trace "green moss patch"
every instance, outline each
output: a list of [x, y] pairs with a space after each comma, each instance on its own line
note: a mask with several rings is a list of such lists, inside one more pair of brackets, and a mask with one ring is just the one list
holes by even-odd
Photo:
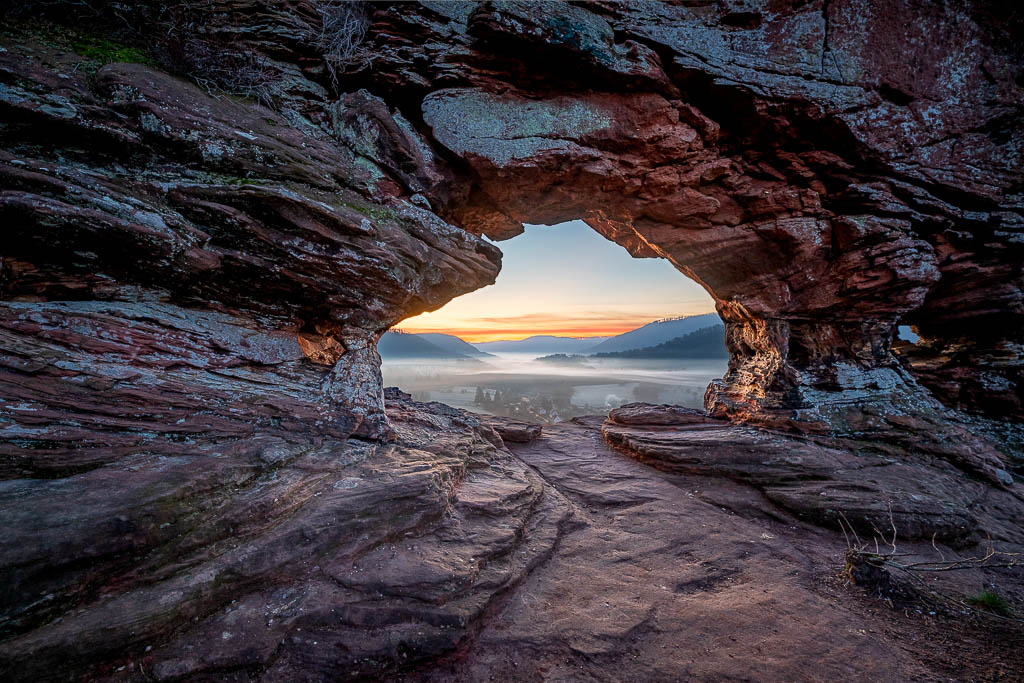
[[340, 205], [352, 209], [369, 218], [378, 221], [397, 220], [399, 215], [393, 210], [388, 208], [369, 205], [362, 205], [349, 202], [340, 202]]
[[139, 49], [93, 36], [79, 35], [72, 38], [71, 45], [76, 52], [84, 57], [102, 64], [117, 63], [135, 63], [153, 66], [154, 61]]
[[999, 594], [992, 591], [986, 590], [974, 595], [968, 596], [966, 601], [973, 606], [978, 607], [1005, 616], [1012, 616], [1013, 612], [1010, 602]]

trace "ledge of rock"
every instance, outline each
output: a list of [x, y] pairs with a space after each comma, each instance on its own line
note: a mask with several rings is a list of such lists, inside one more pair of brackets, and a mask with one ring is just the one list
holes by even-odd
[[529, 443], [540, 437], [542, 429], [541, 425], [522, 422], [513, 419], [496, 416], [481, 416], [481, 422], [495, 430], [505, 442], [518, 443]]
[[906, 456], [899, 459], [839, 440], [807, 439], [703, 417], [698, 411], [647, 404], [630, 404], [612, 411], [600, 429], [603, 436], [612, 445], [659, 468], [691, 474], [723, 477], [755, 486], [774, 503], [804, 519], [835, 528], [848, 524], [868, 535], [895, 524], [901, 537], [927, 539], [934, 537], [956, 546], [976, 542], [986, 534], [1019, 544], [1024, 537], [1010, 510], [1024, 512], [1024, 500], [1017, 492], [993, 490], [991, 486], [967, 477], [954, 467], [932, 458]]

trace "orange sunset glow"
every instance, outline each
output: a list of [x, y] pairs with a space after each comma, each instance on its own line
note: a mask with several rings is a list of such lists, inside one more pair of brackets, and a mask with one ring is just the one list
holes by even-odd
[[713, 299], [699, 286], [661, 259], [634, 259], [621, 247], [607, 240], [578, 220], [556, 226], [528, 226], [525, 234], [497, 244], [504, 254], [502, 270], [496, 284], [457, 298], [439, 310], [409, 318], [396, 327], [410, 333], [436, 332], [456, 335], [471, 343], [525, 338], [536, 335], [583, 337], [614, 336], [661, 318], [713, 312]]
[[495, 321], [492, 323], [480, 322], [478, 326], [472, 326], [473, 320], [454, 321], [450, 324], [433, 323], [428, 314], [424, 314], [399, 327], [403, 331], [415, 333], [431, 333], [435, 332], [455, 335], [470, 343], [503, 340], [512, 340], [521, 339], [536, 335], [547, 335], [577, 337], [603, 337], [614, 336], [629, 331], [660, 317], [658, 316], [630, 318], [623, 317], [617, 321], [604, 324], [585, 319], [574, 321], [562, 319], [546, 324], [533, 322], [516, 324], [517, 319], [482, 319]]

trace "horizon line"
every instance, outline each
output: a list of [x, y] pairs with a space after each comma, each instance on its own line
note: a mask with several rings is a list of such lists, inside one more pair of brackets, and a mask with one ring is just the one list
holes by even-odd
[[572, 327], [553, 330], [513, 328], [497, 329], [467, 329], [431, 327], [414, 327], [408, 328], [397, 325], [390, 330], [411, 334], [445, 334], [457, 337], [463, 341], [472, 344], [505, 341], [519, 341], [536, 336], [547, 336], [574, 339], [583, 339], [618, 336], [656, 322], [663, 322], [716, 313], [715, 310], [706, 312], [656, 318], [638, 323], [629, 323], [633, 326], [619, 325]]
[[638, 329], [641, 325], [636, 327], [628, 327], [597, 331], [593, 330], [575, 332], [571, 330], [541, 331], [503, 331], [495, 332], [458, 330], [435, 328], [393, 328], [389, 330], [412, 334], [445, 334], [453, 336], [471, 344], [504, 341], [519, 341], [537, 336], [546, 336], [573, 339], [582, 339], [611, 337]]

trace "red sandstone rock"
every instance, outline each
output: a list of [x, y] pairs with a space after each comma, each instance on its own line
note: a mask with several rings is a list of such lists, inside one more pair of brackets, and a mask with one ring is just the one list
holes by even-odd
[[[574, 514], [550, 557], [480, 623], [479, 631], [453, 656], [408, 675], [411, 681], [621, 680], [836, 679], [875, 680], [980, 676], [972, 671], [1021, 671], [1020, 657], [1004, 645], [1021, 633], [1016, 627], [1006, 633], [965, 621], [961, 610], [947, 616], [933, 603], [902, 603], [894, 610], [876, 597], [859, 605], [858, 597], [872, 586], [839, 588], [835, 582], [846, 546], [842, 532], [816, 529], [789, 512], [771, 503], [754, 485], [699, 473], [717, 455], [735, 466], [785, 472], [785, 457], [797, 458], [822, 449], [805, 448], [786, 455], [772, 447], [788, 441], [765, 437], [761, 464], [743, 435], [746, 429], [717, 422], [721, 446], [712, 445], [717, 432], [693, 430], [689, 464], [666, 457], [660, 471], [612, 450], [599, 436], [600, 418], [584, 418], [545, 427], [544, 436], [529, 445], [513, 445], [512, 452], [569, 500]], [[965, 514], [955, 505], [943, 506], [938, 496], [917, 500], [896, 490], [900, 529], [895, 541], [904, 557], [938, 558], [930, 537], [920, 543], [908, 539], [904, 524], [927, 524]], [[838, 481], [790, 480], [794, 503], [825, 510], [853, 501], [864, 504], [883, 482], [898, 484], [898, 476], [861, 476], [868, 486], [846, 485]], [[1007, 491], [999, 494], [1000, 502], [982, 506], [983, 523], [1019, 539], [1020, 531], [1006, 512], [1018, 508]], [[974, 591], [979, 577], [959, 572], [929, 573], [928, 585], [951, 594]], [[1003, 592], [1020, 591], [1017, 581], [989, 570]], [[630, 428], [632, 434], [664, 437], [674, 428]], [[944, 483], [957, 487], [955, 475]], [[881, 518], [889, 522], [883, 501]]]
[[530, 443], [540, 437], [542, 430], [541, 425], [526, 423], [498, 416], [488, 416], [481, 419], [482, 424], [490, 427], [498, 433], [504, 442], [515, 443]]
[[630, 403], [610, 411], [608, 420], [623, 425], [664, 426], [705, 425], [722, 426], [722, 422], [705, 416], [702, 412], [678, 406], [658, 405], [642, 403]]
[[[1019, 349], [1022, 311], [1019, 232], [1021, 207], [1010, 191], [1021, 170], [1004, 95], [1021, 92], [1011, 66], [996, 78], [987, 63], [1012, 63], [1005, 28], [983, 10], [961, 9], [946, 16], [927, 10], [907, 24], [887, 18], [896, 8], [885, 4], [856, 9], [847, 3], [795, 7], [735, 25], [728, 11], [706, 13], [684, 6], [606, 5], [597, 17], [578, 7], [546, 9], [513, 2], [484, 7], [465, 18], [423, 13], [416, 23], [443, 35], [478, 37], [477, 49], [505, 66], [517, 58], [528, 64], [562, 63], [542, 82], [509, 66], [502, 86], [474, 71], [474, 55], [461, 48], [450, 53], [443, 67], [425, 61], [421, 70], [391, 59], [388, 42], [380, 40], [380, 71], [438, 83], [423, 100], [423, 117], [438, 142], [467, 162], [473, 171], [455, 183], [469, 183], [470, 202], [452, 201], [441, 210], [469, 229], [503, 239], [519, 232], [516, 223], [582, 218], [638, 256], [662, 256], [708, 288], [726, 322], [733, 363], [724, 385], [708, 395], [709, 409], [741, 419], [840, 426], [844, 404], [869, 402], [897, 412], [920, 400], [917, 385], [898, 369], [889, 347], [895, 323], [902, 319], [942, 319], [944, 311], [965, 309], [959, 320], [977, 320], [994, 343]], [[672, 87], [626, 77], [620, 69], [612, 31], [659, 47]], [[955, 73], [920, 34], [940, 35], [965, 68]], [[1019, 360], [984, 366], [1017, 394]], [[952, 170], [960, 162], [984, 169], [990, 184], [983, 186]], [[975, 251], [991, 229], [1003, 234], [992, 256]], [[397, 27], [414, 20], [381, 10], [376, 20]], [[993, 262], [968, 276], [956, 263], [960, 254], [968, 263]], [[914, 45], [920, 56], [895, 55], [891, 45]], [[980, 292], [999, 292], [997, 306], [982, 305]], [[891, 38], [863, 30], [864, 25], [889, 27]], [[984, 119], [1003, 133], [976, 134]], [[820, 418], [808, 419], [799, 408], [816, 405]], [[968, 408], [977, 392], [964, 392], [957, 404]], [[453, 72], [471, 87], [449, 89]], [[927, 74], [912, 74], [911, 63], [929, 63]], [[937, 338], [959, 332], [933, 324]], [[593, 89], [590, 72], [603, 72], [600, 88]], [[956, 365], [964, 375], [976, 372], [966, 363]], [[565, 94], [582, 86], [586, 96]], [[963, 139], [954, 155], [947, 146]]]
[[[989, 485], [966, 481], [960, 474], [936, 467], [933, 458], [903, 452], [898, 459], [875, 452], [868, 445], [833, 441], [823, 444], [689, 414], [675, 407], [632, 404], [613, 411], [600, 430], [607, 442], [667, 471], [722, 477], [756, 486], [769, 500], [809, 521], [836, 527], [846, 523], [869, 536], [876, 530], [895, 522], [903, 538], [929, 539], [934, 536], [954, 545], [980, 541], [976, 511], [989, 491]], [[1020, 505], [1019, 496], [1006, 492], [999, 494], [1010, 507]], [[1016, 543], [1017, 532], [1002, 526], [1007, 541]], [[985, 527], [1005, 525], [1008, 518], [998, 523], [988, 518]]]
[[[130, 674], [164, 679], [218, 675], [226, 669], [261, 669], [269, 679], [315, 676], [319, 666], [347, 670], [349, 678], [380, 675], [453, 649], [496, 596], [515, 583], [549, 552], [567, 508], [565, 501], [499, 445], [501, 441], [469, 415], [437, 404], [421, 405], [396, 397], [388, 408], [397, 441], [389, 446], [323, 435], [311, 441], [312, 428], [290, 424], [274, 436], [230, 440], [222, 427], [181, 423], [177, 438], [149, 437], [149, 453], [140, 448], [107, 467], [92, 466], [82, 474], [41, 479], [8, 479], [0, 489], [0, 504], [6, 524], [0, 543], [0, 570], [4, 573], [0, 670], [7, 679], [36, 680], [86, 676], [103, 677], [128, 659], [142, 664]], [[221, 434], [221, 444], [203, 442], [214, 433]]]
[[[1022, 251], [1020, 18], [976, 0], [954, 8], [838, 1], [758, 8], [662, 3], [374, 3], [365, 49], [373, 57], [334, 86], [311, 39], [318, 17], [309, 1], [215, 0], [199, 19], [205, 40], [224, 41], [223, 57], [252, 56], [273, 76], [266, 90], [274, 107], [209, 91], [149, 65], [98, 63], [68, 40], [11, 23], [0, 50], [0, 488], [0, 669], [7, 678], [337, 677], [386, 676], [456, 649], [493, 605], [550, 555], [572, 514], [584, 518], [592, 505], [643, 507], [645, 484], [657, 489], [655, 536], [670, 534], [673, 484], [609, 464], [594, 428], [559, 427], [536, 461], [560, 486], [551, 485], [504, 449], [496, 430], [461, 412], [382, 391], [374, 341], [387, 327], [494, 281], [501, 257], [480, 235], [508, 239], [532, 223], [580, 218], [637, 257], [662, 257], [707, 288], [726, 323], [731, 369], [707, 394], [708, 417], [636, 405], [618, 411], [602, 431], [608, 440], [667, 469], [749, 483], [765, 495], [735, 505], [765, 518], [793, 513], [829, 527], [844, 510], [862, 530], [894, 516], [908, 535], [965, 543], [984, 534], [1020, 547], [1020, 494], [989, 485], [1010, 481], [990, 423], [946, 408], [1021, 418]], [[614, 655], [629, 634], [590, 606], [567, 642], [582, 656]], [[148, 47], [168, 32], [113, 34], [139, 3], [120, 19], [95, 20], [93, 4], [58, 7], [53, 16], [76, 27]], [[573, 542], [582, 552], [642, 537], [617, 527]], [[708, 559], [669, 556], [678, 546], [647, 536], [661, 570]], [[894, 328], [912, 322], [923, 342], [899, 358], [891, 351]], [[879, 655], [843, 642], [827, 653], [860, 664]], [[650, 630], [654, 622], [615, 596], [628, 624]], [[687, 565], [684, 591], [721, 582]], [[808, 640], [788, 635], [778, 646], [807, 660]], [[772, 577], [784, 582], [794, 569], [773, 555]], [[652, 677], [685, 677], [695, 671], [654, 666]], [[745, 555], [738, 533], [721, 557]], [[709, 664], [696, 675], [741, 675]], [[527, 603], [510, 603], [520, 630]], [[468, 671], [487, 670], [478, 650]]]

